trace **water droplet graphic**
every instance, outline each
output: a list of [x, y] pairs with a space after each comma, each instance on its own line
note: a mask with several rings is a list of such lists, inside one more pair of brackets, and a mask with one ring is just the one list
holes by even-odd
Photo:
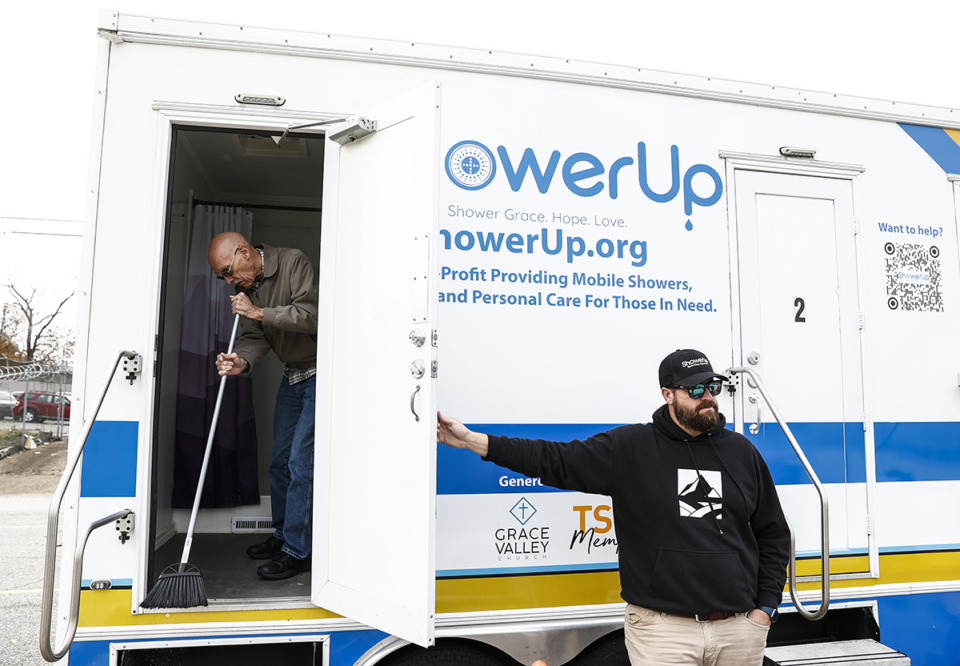
[[693, 229], [693, 227], [692, 222], [688, 219], [685, 225], [685, 229], [689, 231]]

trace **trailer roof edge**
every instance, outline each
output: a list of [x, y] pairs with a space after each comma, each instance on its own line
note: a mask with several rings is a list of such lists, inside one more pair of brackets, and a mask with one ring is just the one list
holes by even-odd
[[676, 73], [619, 65], [613, 65], [551, 57], [329, 34], [321, 32], [307, 32], [121, 14], [115, 11], [102, 11], [98, 26], [100, 35], [110, 41], [256, 52], [396, 65], [555, 81], [656, 93], [805, 112], [960, 130], [960, 109], [916, 104]]

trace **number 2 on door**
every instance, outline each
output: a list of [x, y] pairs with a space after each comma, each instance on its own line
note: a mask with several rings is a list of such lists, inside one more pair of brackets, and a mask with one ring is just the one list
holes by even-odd
[[804, 323], [806, 320], [803, 314], [805, 307], [805, 303], [803, 298], [797, 297], [794, 302], [794, 305], [797, 309], [795, 316], [795, 322]]

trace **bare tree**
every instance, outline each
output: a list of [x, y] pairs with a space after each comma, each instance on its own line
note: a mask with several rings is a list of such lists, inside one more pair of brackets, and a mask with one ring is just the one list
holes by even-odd
[[59, 366], [63, 362], [72, 362], [74, 347], [74, 330], [61, 327], [51, 327], [46, 332], [42, 339], [38, 341], [33, 351], [32, 361], [51, 367]]
[[13, 304], [4, 302], [0, 308], [0, 364], [4, 364], [5, 359], [12, 359], [17, 360], [23, 358], [19, 347], [15, 341], [20, 337], [23, 321], [23, 315], [19, 308]]
[[[36, 357], [38, 352], [48, 350], [54, 337], [61, 338], [68, 337], [55, 329], [51, 329], [51, 325], [60, 313], [63, 307], [75, 293], [74, 291], [60, 301], [52, 313], [42, 314], [38, 309], [36, 288], [32, 288], [28, 294], [22, 292], [13, 284], [7, 284], [8, 290], [15, 300], [12, 304], [15, 313], [21, 320], [22, 329], [18, 331], [23, 337], [24, 344], [20, 349], [22, 359], [27, 360], [42, 360]], [[5, 307], [4, 316], [5, 320], [7, 316]]]

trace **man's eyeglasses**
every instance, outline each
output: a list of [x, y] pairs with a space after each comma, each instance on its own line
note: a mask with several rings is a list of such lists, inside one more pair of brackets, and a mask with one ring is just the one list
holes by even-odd
[[216, 274], [215, 277], [218, 279], [223, 280], [227, 277], [230, 277], [232, 274], [232, 267], [235, 261], [236, 255], [239, 249], [239, 245], [235, 250], [231, 263], [225, 271]]
[[674, 386], [674, 388], [686, 390], [691, 399], [700, 399], [707, 390], [712, 396], [716, 396], [720, 394], [722, 387], [722, 381], [713, 381], [706, 384], [700, 384], [690, 387], [686, 387]]

